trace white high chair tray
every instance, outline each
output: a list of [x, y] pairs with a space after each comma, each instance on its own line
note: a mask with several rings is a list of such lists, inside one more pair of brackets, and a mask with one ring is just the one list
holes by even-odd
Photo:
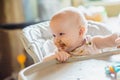
[[115, 60], [118, 55], [120, 59], [120, 57], [119, 52], [120, 54], [120, 50], [114, 50], [116, 51], [103, 52], [105, 53], [95, 55], [87, 56], [78, 56], [70, 58], [67, 63], [63, 63], [61, 64], [56, 61], [57, 60], [52, 60], [47, 62], [39, 63], [37, 63], [26, 68], [19, 73], [19, 80], [114, 80], [110, 78], [111, 77], [106, 76], [105, 71], [105, 67], [108, 65], [114, 64], [114, 58]]

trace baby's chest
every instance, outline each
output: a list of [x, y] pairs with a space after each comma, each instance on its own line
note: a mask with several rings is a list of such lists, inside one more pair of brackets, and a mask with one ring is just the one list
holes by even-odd
[[81, 55], [79, 56], [85, 55], [96, 54], [100, 52], [99, 49], [98, 49], [92, 45], [83, 45], [83, 46], [78, 48], [70, 54], [77, 55]]

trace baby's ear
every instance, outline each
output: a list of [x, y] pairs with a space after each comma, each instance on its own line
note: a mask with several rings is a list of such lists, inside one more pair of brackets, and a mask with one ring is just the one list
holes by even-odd
[[85, 27], [81, 27], [79, 33], [81, 35], [83, 35], [85, 32]]

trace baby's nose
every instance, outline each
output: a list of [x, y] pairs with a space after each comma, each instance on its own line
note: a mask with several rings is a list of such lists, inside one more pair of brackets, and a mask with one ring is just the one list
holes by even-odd
[[60, 38], [56, 37], [55, 40], [56, 43], [60, 43], [61, 42]]

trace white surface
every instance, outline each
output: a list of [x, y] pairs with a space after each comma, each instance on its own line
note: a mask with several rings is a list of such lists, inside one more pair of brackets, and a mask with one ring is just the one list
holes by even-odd
[[[101, 54], [97, 55], [99, 56], [94, 55], [96, 56], [84, 57], [77, 57], [70, 60], [69, 61], [68, 63], [59, 64], [54, 61], [54, 60], [49, 62], [39, 63], [37, 63], [21, 71], [19, 75], [19, 80], [112, 80], [111, 78], [106, 76], [105, 71], [105, 69], [104, 69], [106, 66], [114, 63], [114, 59], [111, 60], [111, 57], [114, 56], [113, 54], [117, 55], [120, 51], [116, 51], [112, 52], [108, 52]], [[120, 54], [119, 57], [120, 59]]]
[[120, 72], [118, 72], [117, 75], [117, 80], [120, 80]]
[[116, 17], [111, 17], [113, 18], [107, 18], [109, 19], [105, 21], [105, 23], [107, 26], [106, 25], [107, 29], [108, 29], [114, 33], [115, 32], [119, 32], [120, 34], [120, 18]]
[[63, 64], [58, 64], [54, 66], [51, 66], [41, 71], [40, 69], [38, 72], [37, 72], [27, 76], [28, 78], [28, 80], [78, 80], [76, 79], [85, 80], [110, 80], [110, 79], [106, 77], [104, 67], [108, 65], [110, 63], [102, 60], [98, 60], [92, 59], [91, 60], [87, 60], [78, 62]]

